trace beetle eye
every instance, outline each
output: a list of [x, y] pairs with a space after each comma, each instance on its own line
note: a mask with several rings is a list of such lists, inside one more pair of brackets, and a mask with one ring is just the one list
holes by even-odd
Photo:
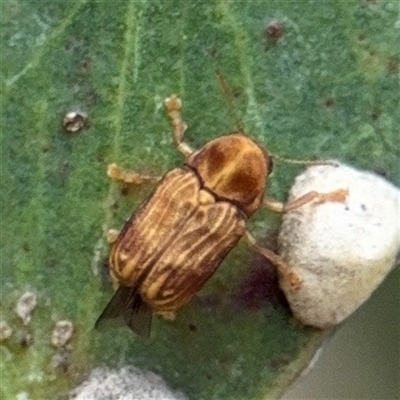
[[272, 157], [269, 157], [268, 161], [268, 165], [267, 172], [269, 176], [271, 174], [273, 170], [274, 164]]

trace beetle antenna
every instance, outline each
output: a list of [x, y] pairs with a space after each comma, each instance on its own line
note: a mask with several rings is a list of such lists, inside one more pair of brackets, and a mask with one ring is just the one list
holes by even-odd
[[239, 131], [244, 132], [244, 129], [242, 124], [239, 118], [238, 117], [236, 110], [234, 106], [234, 96], [226, 80], [223, 76], [221, 72], [218, 70], [215, 71], [217, 78], [218, 82], [224, 97], [229, 107], [229, 111], [231, 115], [231, 116], [235, 122], [236, 127]]
[[330, 160], [302, 160], [286, 158], [277, 155], [272, 153], [270, 153], [270, 155], [273, 159], [291, 164], [300, 165], [306, 165], [310, 166], [315, 165], [326, 165], [333, 166], [337, 167], [339, 165], [338, 162]]

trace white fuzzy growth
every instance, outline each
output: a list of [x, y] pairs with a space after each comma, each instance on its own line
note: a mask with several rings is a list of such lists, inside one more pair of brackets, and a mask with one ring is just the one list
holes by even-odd
[[320, 204], [312, 202], [284, 215], [279, 239], [280, 253], [292, 273], [300, 279], [300, 287], [296, 290], [282, 274], [280, 284], [297, 319], [306, 324], [325, 329], [341, 322], [353, 312], [368, 298], [394, 266], [400, 247], [400, 190], [375, 174], [358, 170], [341, 164], [339, 167], [327, 166], [313, 166], [297, 177], [291, 191], [289, 200], [293, 200], [310, 191], [326, 193], [341, 189], [348, 189], [349, 193], [346, 203], [328, 202]]
[[167, 386], [161, 377], [151, 372], [143, 371], [133, 367], [123, 367], [119, 369], [113, 369], [104, 367], [100, 367], [93, 370], [87, 380], [70, 393], [69, 399], [80, 400], [99, 400], [108, 399], [131, 400], [141, 399], [144, 400], [185, 400], [184, 394], [177, 392], [172, 392]]
[[68, 320], [60, 320], [58, 321], [57, 321], [55, 326], [52, 332], [52, 336], [51, 341], [52, 345], [60, 348], [64, 346], [69, 342], [72, 337], [74, 330], [74, 326], [72, 322]]
[[30, 322], [32, 317], [32, 313], [35, 308], [36, 308], [37, 304], [37, 296], [35, 293], [27, 291], [19, 299], [16, 305], [15, 310], [16, 314], [22, 319], [24, 325], [28, 325]]

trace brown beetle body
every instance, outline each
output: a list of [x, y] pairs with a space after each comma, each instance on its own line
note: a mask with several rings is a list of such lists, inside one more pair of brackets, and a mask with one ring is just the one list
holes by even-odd
[[257, 144], [242, 134], [232, 134], [212, 141], [187, 158], [186, 168], [177, 168], [167, 173], [157, 187], [154, 193], [129, 220], [113, 246], [110, 257], [110, 264], [114, 275], [122, 285], [132, 287], [141, 281], [139, 292], [143, 300], [156, 311], [174, 311], [189, 301], [211, 276], [221, 262], [242, 237], [246, 229], [246, 217], [256, 210], [262, 201], [267, 171], [264, 153]]
[[[96, 327], [127, 325], [132, 330], [141, 336], [149, 336], [152, 312], [171, 315], [194, 296], [212, 275], [229, 252], [243, 236], [261, 254], [275, 264], [282, 278], [296, 283], [296, 278], [277, 254], [258, 245], [256, 240], [246, 229], [246, 219], [256, 212], [262, 205], [273, 211], [280, 212], [289, 211], [315, 200], [320, 202], [344, 200], [343, 190], [325, 194], [312, 191], [285, 205], [270, 199], [263, 199], [267, 178], [272, 169], [272, 158], [257, 143], [240, 131], [212, 140], [196, 152], [182, 140], [186, 127], [180, 116], [181, 101], [178, 97], [172, 96], [166, 99], [165, 103], [174, 128], [174, 137], [179, 150], [186, 156], [185, 166], [169, 171], [159, 183], [154, 192], [129, 219], [114, 242], [109, 259], [111, 273], [120, 286], [96, 322]], [[139, 184], [154, 177], [125, 171], [112, 163], [107, 171], [110, 177], [129, 183]]]
[[[123, 322], [136, 332], [145, 336], [149, 334], [151, 311], [162, 313], [175, 311], [190, 300], [200, 290], [229, 252], [243, 236], [246, 230], [246, 219], [258, 209], [263, 198], [268, 170], [268, 156], [260, 146], [242, 133], [238, 132], [213, 140], [187, 157], [184, 167], [171, 170], [163, 178], [152, 195], [145, 201], [126, 223], [113, 245], [109, 259], [111, 271], [120, 284], [120, 288], [98, 321], [97, 326], [104, 320], [122, 316]], [[136, 322], [135, 314], [142, 316]]]
[[243, 214], [233, 205], [225, 201], [216, 201], [213, 195], [201, 188], [199, 180], [192, 170], [178, 168], [167, 173], [149, 200], [143, 204], [130, 220], [126, 223], [125, 228], [113, 247], [110, 258], [113, 273], [120, 283], [126, 286], [133, 287], [140, 281], [138, 289], [142, 299], [155, 311], [164, 312], [174, 311], [189, 301], [213, 273], [232, 247], [236, 245], [245, 232], [245, 219]]

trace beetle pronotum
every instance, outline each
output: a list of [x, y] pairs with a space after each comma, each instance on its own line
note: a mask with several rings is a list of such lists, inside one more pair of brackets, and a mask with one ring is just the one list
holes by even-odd
[[[281, 212], [295, 208], [314, 200], [325, 201], [328, 195], [329, 200], [342, 201], [345, 195], [342, 190], [328, 194], [311, 192], [286, 205], [264, 197], [267, 178], [272, 170], [272, 160], [267, 151], [241, 131], [222, 136], [209, 142], [196, 152], [182, 140], [186, 127], [180, 115], [181, 101], [176, 95], [166, 99], [165, 104], [174, 128], [174, 138], [179, 150], [185, 157], [184, 166], [170, 170], [161, 180], [153, 193], [130, 218], [113, 243], [109, 259], [111, 272], [120, 286], [96, 323], [97, 328], [107, 325], [107, 321], [125, 324], [139, 335], [146, 336], [150, 334], [152, 312], [167, 315], [173, 313], [191, 299], [203, 286], [234, 246], [243, 237], [262, 254], [278, 267], [280, 274], [285, 274], [285, 266], [277, 254], [260, 246], [246, 228], [246, 222], [262, 205], [274, 211]], [[113, 163], [107, 172], [112, 178], [138, 184], [153, 177], [125, 171]], [[296, 285], [295, 277], [287, 276]]]

